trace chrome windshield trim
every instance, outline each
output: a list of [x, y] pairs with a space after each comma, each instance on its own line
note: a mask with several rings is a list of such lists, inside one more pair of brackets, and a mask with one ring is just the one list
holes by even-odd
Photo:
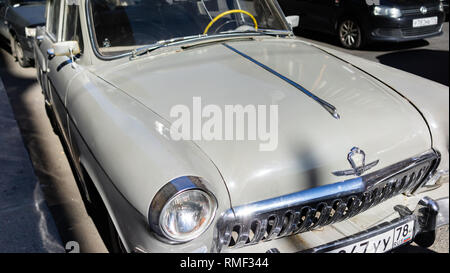
[[167, 40], [159, 41], [153, 44], [144, 46], [136, 49], [126, 54], [131, 55], [131, 59], [134, 59], [143, 54], [150, 51], [161, 48], [171, 46], [175, 46], [189, 44], [182, 49], [188, 48], [194, 46], [198, 43], [208, 43], [215, 42], [220, 43], [229, 40], [239, 39], [244, 38], [250, 38], [262, 36], [289, 36], [292, 34], [288, 31], [284, 31], [264, 30], [260, 32], [235, 32], [223, 33], [211, 35], [199, 35], [174, 38]]
[[[295, 234], [310, 231], [319, 227], [328, 225], [345, 220], [365, 211], [374, 206], [399, 194], [410, 194], [425, 184], [435, 173], [440, 160], [440, 154], [433, 149], [418, 156], [400, 162], [363, 176], [286, 195], [234, 207], [229, 209], [223, 213], [216, 224], [215, 230], [214, 251], [221, 252], [225, 248], [238, 248]], [[237, 238], [232, 237], [232, 232], [237, 232]]]

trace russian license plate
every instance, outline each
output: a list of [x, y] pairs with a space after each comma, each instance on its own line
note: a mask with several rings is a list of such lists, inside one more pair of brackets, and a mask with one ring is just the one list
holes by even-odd
[[409, 222], [401, 225], [381, 234], [375, 236], [368, 239], [362, 240], [356, 243], [330, 251], [330, 253], [383, 253], [391, 250], [412, 240], [414, 229], [414, 220]]
[[438, 23], [438, 18], [436, 15], [435, 17], [431, 17], [418, 19], [414, 19], [413, 22], [413, 26], [414, 28], [428, 26], [433, 25], [437, 25]]

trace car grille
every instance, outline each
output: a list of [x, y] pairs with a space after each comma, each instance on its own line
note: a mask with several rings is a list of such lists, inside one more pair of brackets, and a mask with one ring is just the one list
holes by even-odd
[[404, 37], [411, 37], [425, 35], [435, 33], [439, 31], [441, 26], [439, 25], [433, 25], [435, 26], [430, 26], [414, 28], [405, 28], [401, 30]]
[[439, 6], [427, 6], [427, 13], [423, 14], [420, 10], [420, 7], [411, 9], [405, 9], [401, 10], [403, 16], [404, 15], [406, 16], [411, 15], [418, 15], [425, 16], [430, 13], [433, 13], [439, 11]]
[[348, 219], [398, 194], [413, 192], [424, 184], [435, 170], [439, 160], [439, 156], [432, 152], [396, 164], [376, 172], [357, 178], [334, 184], [319, 187], [292, 194], [237, 207], [230, 209], [221, 216], [216, 225], [215, 248], [219, 252], [226, 248], [238, 248], [291, 235], [309, 231], [324, 226]]

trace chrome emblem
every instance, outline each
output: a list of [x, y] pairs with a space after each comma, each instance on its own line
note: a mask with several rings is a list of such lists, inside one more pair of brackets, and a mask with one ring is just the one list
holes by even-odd
[[[353, 147], [347, 157], [347, 159], [351, 165], [352, 169], [343, 171], [339, 171], [333, 172], [333, 175], [338, 176], [348, 176], [353, 175], [360, 176], [367, 171], [376, 166], [379, 162], [379, 160], [377, 160], [373, 162], [366, 165], [365, 161], [366, 159], [366, 155], [364, 151], [357, 147]], [[356, 165], [355, 161], [357, 157], [357, 156], [362, 157], [361, 167]]]
[[423, 5], [420, 9], [420, 11], [422, 14], [426, 14], [428, 11], [426, 7], [424, 6]]

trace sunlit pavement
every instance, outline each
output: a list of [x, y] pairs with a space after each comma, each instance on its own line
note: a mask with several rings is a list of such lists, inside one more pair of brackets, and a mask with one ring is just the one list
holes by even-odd
[[[79, 242], [81, 252], [107, 252], [97, 227], [87, 213], [70, 166], [59, 138], [55, 135], [45, 112], [43, 97], [35, 76], [35, 68], [22, 69], [14, 62], [9, 52], [9, 48], [4, 42], [0, 42], [0, 76], [3, 80], [24, 140], [37, 176], [40, 182], [48, 205], [52, 213], [64, 244], [70, 241]], [[374, 44], [363, 50], [353, 51], [345, 50], [338, 46], [335, 37], [313, 33], [305, 33], [301, 31], [297, 31], [305, 40], [348, 52], [352, 54], [398, 68], [441, 83], [448, 86], [448, 59], [449, 43], [448, 22], [444, 27], [445, 35], [421, 41], [396, 44]], [[430, 249], [423, 249], [413, 245], [400, 249], [405, 252], [449, 252], [448, 238], [449, 232], [447, 226], [440, 229], [436, 243]]]
[[80, 252], [108, 252], [92, 220], [87, 213], [67, 158], [58, 136], [54, 133], [46, 114], [44, 106], [44, 101], [40, 86], [36, 80], [36, 72], [34, 68], [23, 69], [15, 62], [9, 52], [9, 48], [0, 40], [0, 76], [3, 81], [24, 141], [33, 165], [35, 173], [38, 178], [48, 206], [55, 220], [61, 238], [64, 245], [71, 241], [79, 242]]

